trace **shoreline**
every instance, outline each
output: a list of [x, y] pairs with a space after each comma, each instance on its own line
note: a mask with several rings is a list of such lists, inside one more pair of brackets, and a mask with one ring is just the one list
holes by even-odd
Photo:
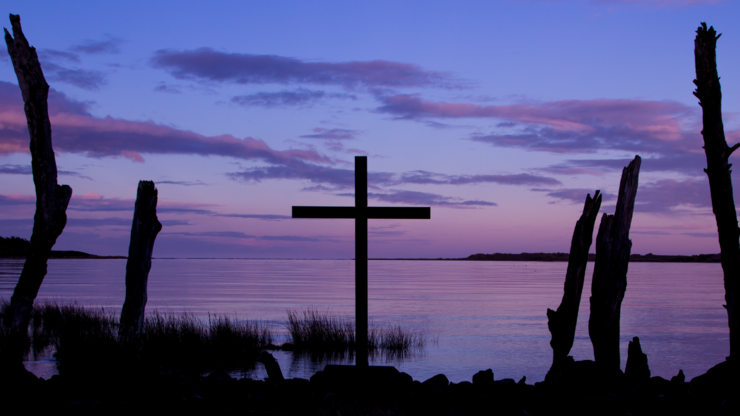
[[221, 368], [202, 376], [140, 366], [135, 359], [116, 362], [104, 370], [94, 363], [85, 363], [45, 380], [15, 367], [0, 370], [0, 397], [6, 408], [24, 408], [33, 403], [34, 411], [53, 414], [128, 414], [144, 408], [169, 414], [223, 414], [342, 415], [453, 415], [463, 414], [542, 415], [645, 415], [662, 414], [681, 415], [714, 414], [727, 415], [736, 414], [740, 407], [736, 372], [730, 361], [721, 362], [689, 381], [681, 373], [669, 379], [645, 374], [600, 371], [593, 361], [575, 361], [547, 381], [528, 384], [525, 377], [518, 381], [511, 379], [495, 379], [492, 369], [478, 371], [472, 375], [472, 381], [450, 382], [443, 373], [422, 381], [416, 379], [389, 366], [372, 367], [361, 375], [354, 366], [327, 366], [309, 378], [284, 379], [279, 368], [264, 380], [232, 377]]
[[[524, 253], [518, 254], [496, 253], [494, 254], [477, 254], [464, 258], [369, 258], [368, 261], [497, 261], [520, 262], [568, 262], [568, 253]], [[721, 263], [721, 258], [719, 254], [679, 255], [654, 255], [650, 253], [645, 255], [631, 254], [629, 263]], [[299, 261], [354, 261], [354, 259], [322, 259], [300, 258], [261, 258], [239, 257], [152, 257], [152, 260], [244, 260]], [[94, 260], [117, 259], [127, 259], [127, 256], [100, 256], [77, 251], [53, 251], [49, 259], [89, 259]], [[0, 254], [0, 260], [4, 259], [25, 260], [25, 255], [8, 255]], [[595, 254], [591, 253], [587, 262], [595, 262]]]

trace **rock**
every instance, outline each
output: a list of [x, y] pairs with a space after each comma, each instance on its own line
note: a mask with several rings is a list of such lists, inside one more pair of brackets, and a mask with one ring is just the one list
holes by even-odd
[[650, 379], [651, 373], [648, 364], [647, 355], [642, 352], [639, 337], [634, 337], [632, 341], [629, 342], [627, 363], [625, 369], [625, 376], [630, 383], [637, 384], [643, 383]]
[[329, 380], [327, 376], [324, 371], [318, 371], [313, 375], [311, 376], [309, 380], [311, 384], [312, 389], [319, 390], [324, 389], [327, 385]]
[[505, 378], [507, 379], [498, 380], [494, 381], [494, 384], [500, 387], [511, 386], [516, 385], [516, 381], [515, 380], [510, 378]]
[[484, 371], [480, 371], [475, 374], [472, 379], [473, 385], [477, 387], [488, 387], [494, 385], [494, 374], [491, 368]]
[[306, 379], [300, 378], [293, 378], [291, 379], [285, 379], [282, 388], [292, 391], [310, 391], [311, 385], [310, 381]]
[[526, 383], [526, 376], [523, 376], [521, 380], [516, 384], [520, 385], [525, 385]]
[[738, 384], [737, 372], [733, 370], [731, 361], [725, 361], [711, 368], [706, 373], [692, 379], [690, 383], [690, 390], [694, 393], [704, 396], [727, 397], [727, 394], [739, 387]]
[[682, 385], [685, 383], [685, 376], [682, 370], [680, 369], [678, 374], [676, 376], [672, 377], [670, 381], [675, 384]]
[[664, 396], [670, 392], [672, 388], [671, 382], [659, 376], [655, 376], [650, 378], [647, 384], [648, 389], [649, 393], [653, 396]]
[[449, 385], [449, 381], [447, 377], [443, 374], [438, 374], [428, 379], [421, 384], [427, 386], [436, 386], [442, 389]]
[[474, 389], [472, 383], [467, 381], [463, 381], [457, 384], [451, 382], [448, 387], [447, 393], [451, 396], [457, 398], [457, 400], [468, 400], [469, 396], [470, 398], [474, 392]]
[[220, 368], [219, 368], [205, 378], [209, 381], [227, 381], [232, 379], [232, 378], [224, 369]]

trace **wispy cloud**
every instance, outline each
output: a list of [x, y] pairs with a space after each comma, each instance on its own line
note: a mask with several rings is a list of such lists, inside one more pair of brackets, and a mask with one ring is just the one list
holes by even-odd
[[78, 54], [66, 51], [57, 50], [53, 49], [41, 49], [38, 53], [40, 59], [44, 61], [59, 60], [77, 63], [82, 62]]
[[[687, 179], [683, 180], [667, 179], [641, 183], [638, 188], [634, 211], [639, 212], [670, 216], [681, 215], [711, 215], [711, 199], [707, 178], [701, 179]], [[550, 197], [575, 204], [582, 204], [587, 194], [593, 195], [593, 190], [585, 189], [550, 189], [536, 188], [532, 191], [544, 192]], [[616, 195], [604, 191], [603, 196], [604, 201], [616, 201]], [[603, 208], [607, 211], [612, 208], [605, 206]], [[737, 201], [739, 195], [734, 197]]]
[[[240, 214], [220, 213], [212, 210], [221, 206], [216, 204], [169, 201], [159, 199], [157, 208], [157, 212], [163, 214], [191, 214], [208, 216], [266, 220], [271, 221], [278, 221], [292, 218], [291, 216], [270, 214]], [[96, 193], [89, 193], [82, 195], [73, 194], [67, 211], [98, 212], [126, 212], [133, 213], [135, 200], [123, 198], [108, 198]], [[12, 194], [8, 195], [0, 194], [0, 206], [21, 205], [35, 205], [37, 198], [33, 195]], [[170, 220], [172, 225], [189, 225], [186, 220]]]
[[416, 65], [382, 60], [343, 62], [324, 62], [308, 61], [290, 57], [221, 52], [210, 48], [178, 51], [169, 49], [156, 51], [150, 62], [156, 68], [164, 69], [178, 79], [191, 79], [242, 84], [295, 84], [334, 85], [349, 89], [362, 87], [369, 88], [377, 87], [390, 88], [417, 87], [435, 86], [440, 87], [457, 87], [461, 84], [448, 73], [425, 70]]
[[293, 217], [284, 215], [264, 214], [223, 214], [213, 213], [212, 216], [224, 217], [239, 218], [254, 219], [258, 219], [272, 221], [276, 221], [289, 219]]
[[632, 234], [653, 235], [661, 236], [674, 235], [670, 233], [663, 231], [640, 231], [630, 230], [629, 233]]
[[21, 205], [35, 205], [36, 201], [36, 197], [33, 195], [24, 195], [16, 194], [4, 195], [0, 194], [0, 206]]
[[155, 87], [153, 91], [175, 94], [181, 94], [182, 92], [179, 87], [172, 85], [164, 83], [161, 83]]
[[200, 180], [196, 181], [175, 181], [165, 180], [156, 181], [157, 186], [158, 185], [165, 184], [177, 185], [186, 186], [201, 186], [208, 185]]
[[[545, 192], [547, 196], [551, 197], [557, 200], [568, 201], [566, 202], [577, 204], [582, 204], [585, 202], [587, 195], [593, 196], [595, 193], [593, 189], [579, 189], [575, 188], [551, 189], [546, 189], [536, 188], [532, 191]], [[601, 193], [602, 199], [604, 201], [616, 200], [616, 195], [609, 193]]]
[[645, 184], [641, 184], [638, 188], [635, 204], [635, 211], [669, 215], [696, 212], [692, 209], [703, 209], [705, 214], [711, 214], [711, 198], [707, 178], [701, 179], [691, 179], [683, 180], [665, 179]]
[[[32, 175], [32, 169], [31, 165], [22, 165], [4, 164], [0, 166], [0, 174], [11, 174]], [[56, 172], [60, 175], [73, 176], [85, 179], [91, 180], [93, 179], [89, 177], [73, 171], [59, 170]]]
[[120, 53], [120, 47], [124, 42], [124, 40], [110, 35], [105, 35], [105, 39], [99, 40], [85, 40], [69, 48], [72, 52], [82, 53], [91, 55], [106, 54], [116, 54]]
[[31, 165], [22, 165], [4, 164], [0, 166], [0, 174], [10, 174], [31, 175], [32, 173], [32, 169]]
[[99, 90], [101, 86], [107, 84], [105, 73], [98, 70], [90, 70], [75, 68], [73, 69], [64, 67], [49, 61], [45, 61], [41, 63], [45, 76], [48, 80], [70, 84], [82, 89], [94, 91]]
[[331, 140], [352, 140], [358, 132], [356, 130], [342, 129], [336, 128], [332, 129], [318, 128], [313, 129], [314, 134], [309, 134], [298, 136], [304, 138], [318, 139]]
[[[450, 175], [440, 174], [424, 171], [412, 171], [399, 174], [384, 172], [368, 172], [368, 184], [370, 188], [378, 189], [383, 186], [393, 186], [405, 184], [463, 185], [486, 183], [491, 183], [507, 185], [549, 186], [562, 184], [558, 180], [542, 176], [527, 174], [501, 175]], [[254, 167], [240, 172], [227, 173], [231, 178], [239, 180], [259, 182], [264, 180], [279, 179], [305, 180], [318, 185], [328, 185], [334, 188], [320, 187], [311, 190], [331, 190], [351, 188], [354, 186], [354, 170], [320, 166], [307, 163], [295, 163], [288, 166]]]
[[682, 235], [699, 238], [718, 238], [718, 234], [715, 232], [711, 232], [707, 233], [681, 233], [681, 235]]
[[528, 174], [492, 175], [448, 175], [419, 170], [402, 173], [396, 181], [390, 184], [428, 184], [461, 185], [487, 183], [491, 183], [507, 185], [546, 186], [558, 185], [562, 183], [554, 178]]
[[324, 91], [300, 88], [293, 91], [265, 92], [260, 92], [247, 95], [241, 95], [232, 97], [230, 101], [235, 104], [246, 107], [281, 108], [302, 106], [307, 107], [325, 99], [356, 99], [357, 97], [353, 95], [344, 93], [328, 93]]
[[388, 193], [368, 193], [368, 198], [380, 201], [394, 203], [409, 205], [424, 205], [446, 207], [465, 208], [469, 208], [477, 206], [497, 206], [498, 204], [489, 201], [473, 200], [465, 200], [461, 198], [448, 197], [433, 193], [399, 190], [394, 190]]

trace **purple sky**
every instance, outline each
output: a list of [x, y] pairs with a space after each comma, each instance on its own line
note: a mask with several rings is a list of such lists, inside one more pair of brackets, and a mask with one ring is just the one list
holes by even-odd
[[[164, 226], [155, 243], [154, 257], [236, 257], [353, 258], [353, 221], [290, 219], [292, 205], [353, 205], [353, 156], [368, 155], [370, 206], [432, 206], [432, 220], [370, 220], [369, 257], [461, 257], [480, 252], [566, 252], [586, 195], [600, 189], [604, 195], [603, 212], [613, 213], [621, 169], [638, 153], [643, 159], [631, 236], [634, 253], [679, 254], [719, 252], [702, 148], [700, 108], [692, 94], [694, 30], [704, 21], [722, 33], [717, 50], [727, 142], [740, 142], [740, 5], [734, 1], [668, 0], [557, 0], [453, 2], [416, 1], [332, 2], [187, 2], [54, 2], [9, 0], [0, 9], [4, 28], [9, 26], [8, 13], [20, 14], [25, 34], [38, 52], [51, 90], [49, 104], [60, 181], [73, 187], [68, 223], [55, 248], [109, 255], [126, 255], [138, 180], [153, 180], [159, 190], [158, 215]], [[0, 235], [30, 237], [35, 200], [23, 104], [9, 57], [3, 46], [0, 57]]]

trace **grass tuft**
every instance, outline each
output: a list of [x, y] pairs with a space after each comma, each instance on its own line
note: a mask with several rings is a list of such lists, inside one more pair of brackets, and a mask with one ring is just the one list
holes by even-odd
[[[353, 320], [345, 316], [312, 308], [299, 311], [292, 309], [287, 310], [288, 317], [287, 328], [297, 351], [302, 352], [327, 354], [332, 355], [341, 354], [348, 352], [352, 353], [356, 350], [355, 327]], [[368, 353], [402, 356], [413, 352], [417, 352], [425, 347], [426, 339], [422, 334], [407, 329], [399, 325], [387, 325], [379, 327], [370, 322], [368, 333]]]

